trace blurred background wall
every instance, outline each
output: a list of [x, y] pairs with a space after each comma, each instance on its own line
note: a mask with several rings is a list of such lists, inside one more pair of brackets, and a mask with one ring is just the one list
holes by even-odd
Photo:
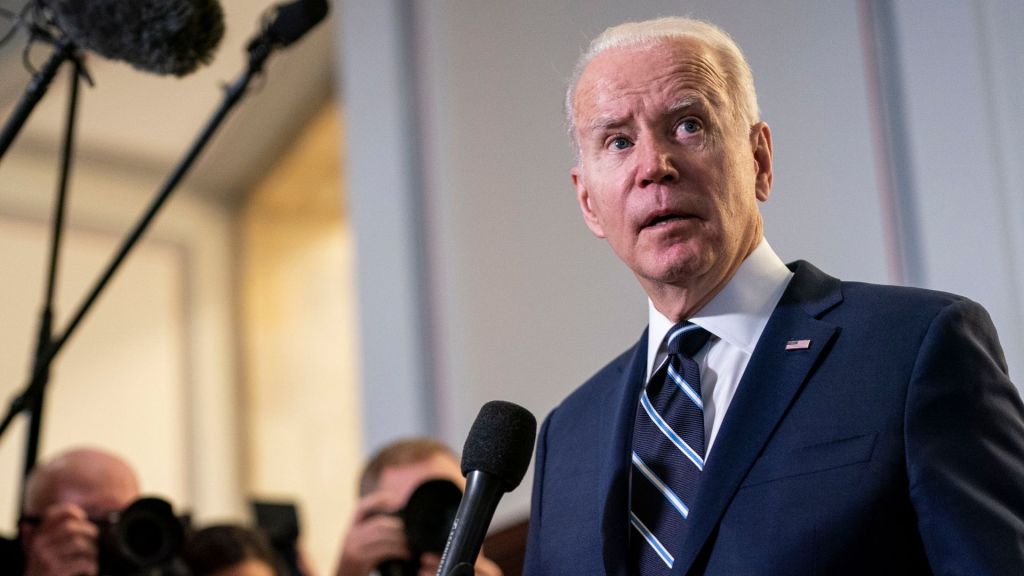
[[[278, 53], [55, 363], [47, 400], [42, 455], [83, 443], [109, 447], [138, 465], [145, 491], [166, 496], [201, 522], [246, 519], [250, 497], [298, 501], [306, 548], [321, 575], [329, 572], [354, 501], [356, 472], [367, 453], [398, 436], [430, 433], [460, 448], [480, 405], [493, 398], [518, 402], [541, 418], [574, 387], [638, 337], [646, 321], [646, 299], [627, 270], [582, 225], [568, 176], [572, 155], [564, 134], [562, 95], [576, 57], [595, 33], [624, 20], [679, 13], [710, 19], [733, 34], [753, 66], [764, 118], [773, 128], [776, 167], [773, 197], [764, 207], [768, 239], [784, 260], [803, 258], [842, 278], [923, 286], [965, 294], [985, 305], [994, 317], [1017, 385], [1024, 379], [1024, 121], [1015, 104], [1023, 101], [1024, 5], [1010, 0], [888, 3], [880, 0], [810, 1], [488, 2], [483, 1], [335, 2], [330, 20], [289, 50]], [[212, 65], [181, 79], [155, 77], [97, 57], [88, 60], [97, 87], [83, 90], [78, 143], [57, 297], [58, 331], [208, 115], [244, 62], [243, 48], [270, 2], [223, 0], [228, 30]], [[62, 73], [0, 165], [0, 396], [8, 398], [26, 383], [40, 310], [67, 81]], [[25, 431], [19, 420], [0, 441], [0, 532], [13, 532]], [[21, 66], [24, 35], [0, 46], [0, 100], [6, 117], [32, 75]], [[530, 479], [504, 500], [493, 525], [500, 528], [526, 518]], [[37, 46], [31, 59], [38, 67], [48, 52]]]

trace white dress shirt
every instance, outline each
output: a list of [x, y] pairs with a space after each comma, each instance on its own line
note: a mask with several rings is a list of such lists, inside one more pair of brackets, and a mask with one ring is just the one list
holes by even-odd
[[[694, 356], [701, 369], [701, 393], [704, 405], [705, 433], [705, 459], [709, 456], [718, 431], [755, 347], [770, 317], [793, 275], [763, 237], [758, 246], [743, 262], [733, 277], [715, 297], [690, 317], [689, 321], [702, 327], [712, 334], [712, 339]], [[647, 379], [665, 359], [666, 353], [662, 345], [665, 336], [675, 323], [660, 313], [649, 299], [649, 315]]]

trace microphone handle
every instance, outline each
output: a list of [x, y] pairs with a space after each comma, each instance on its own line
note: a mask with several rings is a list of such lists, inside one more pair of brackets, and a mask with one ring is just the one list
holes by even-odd
[[505, 491], [501, 479], [480, 470], [471, 470], [467, 476], [466, 490], [458, 508], [440, 563], [437, 576], [456, 576], [467, 573], [466, 568], [470, 569], [468, 573], [473, 574], [472, 569], [478, 556], [491, 521], [498, 504]]

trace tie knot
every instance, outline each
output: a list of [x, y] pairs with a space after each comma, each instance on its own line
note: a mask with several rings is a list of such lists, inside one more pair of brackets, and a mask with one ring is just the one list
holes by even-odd
[[666, 346], [669, 354], [681, 354], [689, 359], [701, 349], [711, 336], [710, 332], [695, 324], [688, 322], [682, 322], [672, 327], [666, 336]]

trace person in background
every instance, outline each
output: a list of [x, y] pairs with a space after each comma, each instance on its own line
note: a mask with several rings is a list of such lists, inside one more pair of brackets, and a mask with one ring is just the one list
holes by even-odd
[[1024, 574], [1024, 405], [1011, 380], [992, 320], [980, 305], [960, 296], [921, 289], [841, 281], [800, 260], [786, 266], [765, 239], [760, 203], [768, 200], [773, 181], [772, 132], [760, 116], [751, 70], [734, 40], [716, 26], [690, 18], [666, 18], [611, 27], [594, 40], [579, 62], [565, 101], [577, 161], [570, 174], [584, 222], [630, 269], [648, 296], [648, 327], [635, 344], [581, 385], [547, 416], [538, 435], [525, 573], [530, 576], [577, 574], [702, 575]]
[[217, 525], [204, 528], [194, 533], [187, 538], [182, 554], [182, 558], [192, 576], [281, 576], [277, 559], [269, 543], [262, 533], [245, 527], [234, 525]]
[[132, 467], [118, 456], [98, 449], [78, 448], [63, 453], [35, 467], [26, 481], [23, 514], [19, 522], [19, 536], [24, 555], [24, 575], [29, 576], [93, 576], [98, 574], [98, 522], [130, 505], [139, 495], [138, 479]]
[[[465, 479], [461, 473], [459, 460], [452, 450], [442, 443], [428, 438], [411, 438], [397, 441], [384, 447], [372, 456], [362, 471], [359, 482], [359, 500], [343, 542], [335, 576], [367, 576], [374, 573], [383, 562], [396, 559], [411, 560], [402, 520], [394, 514], [403, 508], [416, 488], [428, 480], [441, 479], [452, 481], [461, 489], [465, 489]], [[432, 553], [423, 553], [419, 559], [419, 575], [434, 576], [440, 563], [440, 555]], [[476, 565], [476, 576], [501, 576], [501, 569], [481, 552]]]

